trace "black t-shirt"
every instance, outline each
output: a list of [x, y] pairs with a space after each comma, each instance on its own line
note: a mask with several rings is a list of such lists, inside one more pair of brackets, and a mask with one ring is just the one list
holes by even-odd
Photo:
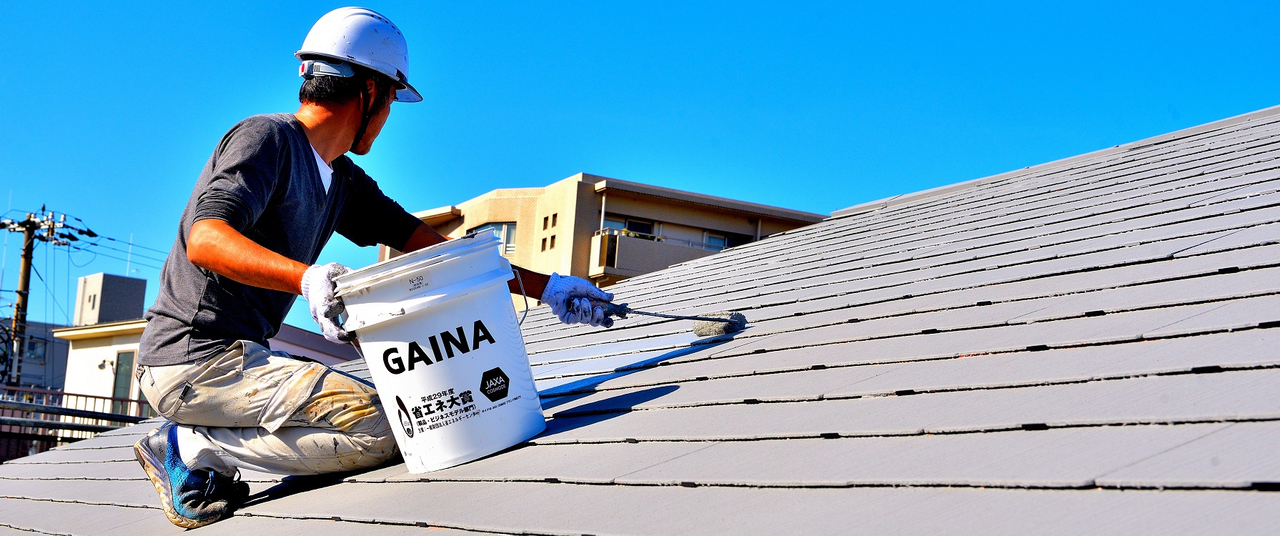
[[333, 161], [332, 184], [327, 192], [322, 184], [315, 155], [301, 124], [290, 113], [253, 116], [234, 126], [222, 139], [200, 175], [181, 219], [177, 237], [161, 272], [159, 296], [146, 315], [148, 322], [140, 343], [139, 363], [151, 366], [177, 364], [220, 354], [237, 339], [264, 343], [275, 335], [296, 298], [293, 294], [245, 285], [191, 264], [187, 258], [187, 238], [193, 223], [206, 219], [220, 219], [263, 247], [304, 264], [314, 264], [325, 244], [335, 231], [363, 247], [382, 243], [401, 250], [420, 221], [382, 193], [376, 182], [344, 155]]

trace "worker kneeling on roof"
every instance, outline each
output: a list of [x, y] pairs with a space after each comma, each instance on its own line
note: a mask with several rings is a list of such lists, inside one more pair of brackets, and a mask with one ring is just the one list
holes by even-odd
[[[355, 338], [336, 321], [343, 308], [332, 279], [348, 270], [339, 264], [315, 265], [324, 245], [335, 231], [361, 246], [383, 244], [407, 253], [446, 240], [391, 199], [344, 153], [367, 154], [384, 126], [393, 101], [416, 102], [423, 99], [409, 82], [406, 41], [396, 26], [381, 14], [362, 8], [340, 8], [325, 15], [312, 28], [298, 53], [302, 82], [297, 113], [253, 116], [238, 123], [223, 137], [201, 173], [181, 219], [179, 233], [161, 274], [159, 295], [149, 312], [139, 351], [139, 386], [151, 405], [169, 421], [134, 445], [136, 455], [158, 492], [167, 517], [180, 527], [199, 527], [224, 517], [247, 498], [249, 487], [235, 479], [238, 467], [283, 474], [314, 474], [374, 467], [393, 457], [396, 448], [387, 418], [372, 386], [363, 380], [267, 347], [299, 293], [309, 302], [310, 312], [327, 339], [339, 343]], [[516, 267], [528, 293], [548, 304], [564, 324], [612, 325], [597, 302], [613, 299], [582, 278], [538, 274]]]

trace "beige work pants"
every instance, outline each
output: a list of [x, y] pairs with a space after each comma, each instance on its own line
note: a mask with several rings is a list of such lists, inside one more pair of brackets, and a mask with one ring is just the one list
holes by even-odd
[[395, 454], [395, 442], [375, 389], [362, 380], [317, 363], [298, 360], [255, 343], [240, 340], [218, 357], [177, 365], [144, 367], [139, 376], [141, 392], [159, 413], [179, 425], [179, 453], [191, 469], [210, 469], [226, 475], [240, 468], [283, 474], [316, 474], [365, 468], [381, 464]]

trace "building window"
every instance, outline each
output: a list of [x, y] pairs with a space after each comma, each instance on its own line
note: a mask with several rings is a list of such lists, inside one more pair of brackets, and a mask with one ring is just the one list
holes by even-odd
[[501, 240], [501, 250], [504, 255], [510, 255], [515, 253], [516, 222], [503, 222], [501, 223], [489, 223], [471, 229], [468, 233], [472, 233], [484, 230], [489, 230]]
[[728, 240], [726, 236], [712, 233], [707, 233], [705, 243], [708, 249], [720, 251], [728, 247]]
[[[131, 351], [117, 352], [114, 370], [114, 385], [112, 397], [119, 399], [132, 399], [132, 381], [134, 374], [134, 361], [135, 353]], [[116, 399], [112, 403], [112, 412], [119, 414], [127, 413], [131, 403]]]
[[27, 340], [24, 358], [30, 360], [44, 360], [46, 356], [48, 341], [42, 338], [31, 336]]
[[549, 248], [554, 250], [556, 238], [555, 234], [550, 237], [550, 244]]
[[546, 251], [547, 249], [547, 238], [543, 237], [541, 241], [541, 251]]
[[544, 216], [542, 224], [542, 229], [547, 231], [548, 227], [548, 222], [549, 218]]
[[615, 229], [627, 231], [627, 234], [641, 238], [652, 240], [655, 239], [655, 222], [648, 220], [643, 220], [622, 216], [606, 216], [603, 223], [605, 229]]
[[551, 217], [551, 226], [552, 228], [556, 227], [557, 221], [558, 213], [553, 213]]
[[626, 223], [626, 229], [634, 233], [649, 235], [653, 236], [655, 227], [653, 222], [640, 220], [628, 219]]

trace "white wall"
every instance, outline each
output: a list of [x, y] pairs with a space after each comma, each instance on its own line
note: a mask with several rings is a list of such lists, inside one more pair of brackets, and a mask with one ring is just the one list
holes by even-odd
[[[134, 365], [136, 366], [136, 356], [140, 335], [126, 335], [100, 339], [72, 341], [67, 360], [67, 367], [64, 391], [70, 394], [78, 394], [109, 397], [113, 394], [115, 377], [114, 368], [118, 352], [131, 351], [135, 353]], [[131, 398], [139, 398], [137, 386], [133, 385], [130, 390]], [[131, 370], [130, 377], [134, 378]]]

